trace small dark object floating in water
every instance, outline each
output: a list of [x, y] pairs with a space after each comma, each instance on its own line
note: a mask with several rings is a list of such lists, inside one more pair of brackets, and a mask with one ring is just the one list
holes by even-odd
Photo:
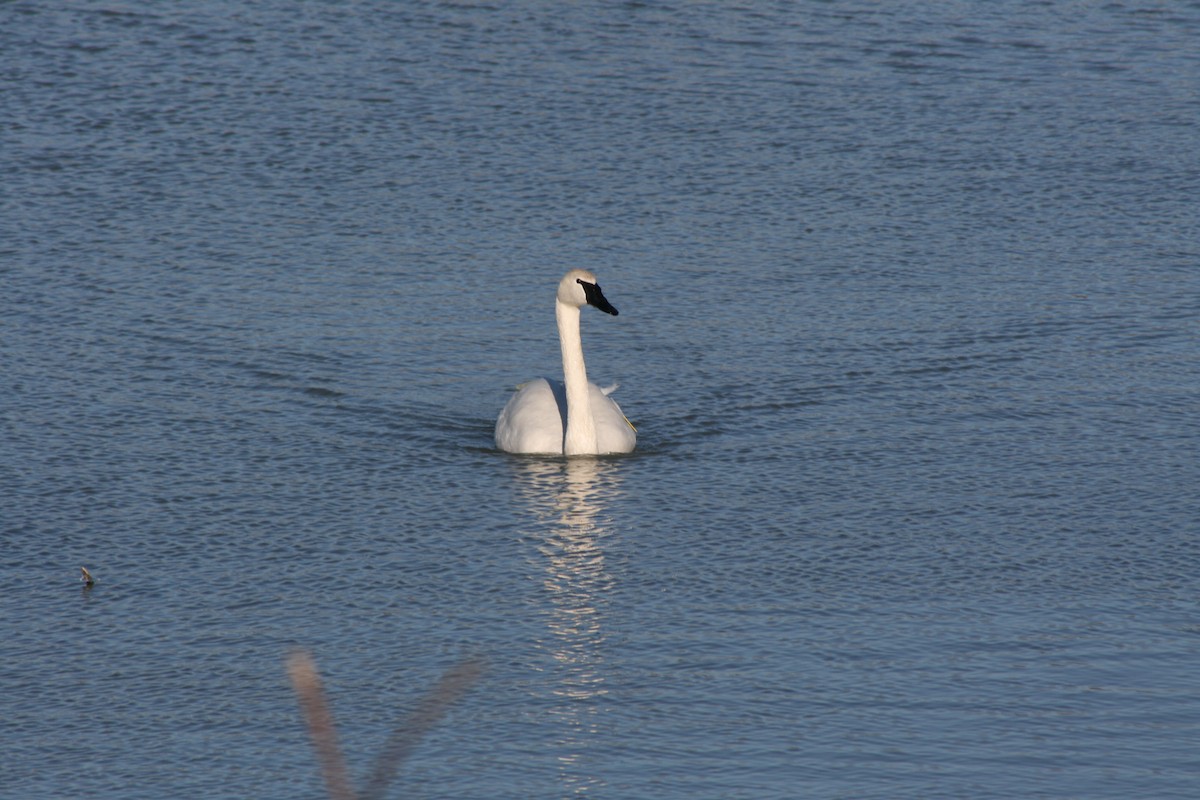
[[88, 587], [93, 586], [95, 582], [94, 578], [86, 568], [81, 566], [81, 576], [80, 580]]

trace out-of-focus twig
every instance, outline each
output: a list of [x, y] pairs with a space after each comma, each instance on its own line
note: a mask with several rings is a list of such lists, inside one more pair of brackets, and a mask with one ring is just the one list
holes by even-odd
[[332, 715], [326, 702], [314, 661], [309, 653], [297, 650], [288, 658], [287, 669], [306, 721], [330, 796], [334, 800], [355, 800], [355, 794], [349, 780], [344, 761], [339, 750]]
[[397, 728], [387, 742], [376, 761], [375, 766], [363, 792], [360, 800], [380, 800], [388, 785], [394, 777], [400, 765], [424, 736], [437, 722], [451, 705], [459, 700], [478, 679], [483, 671], [483, 663], [476, 659], [470, 659], [447, 670], [433, 689], [428, 692], [418, 705]]
[[[482, 673], [482, 661], [470, 659], [446, 671], [437, 684], [398, 727], [391, 736], [377, 759], [361, 800], [379, 800], [394, 777], [400, 765], [424, 736], [443, 715], [449, 706], [461, 698]], [[287, 669], [300, 704], [319, 760], [328, 791], [332, 800], [358, 800], [348, 777], [345, 763], [339, 750], [332, 715], [326, 702], [314, 661], [308, 652], [296, 651], [288, 658]]]

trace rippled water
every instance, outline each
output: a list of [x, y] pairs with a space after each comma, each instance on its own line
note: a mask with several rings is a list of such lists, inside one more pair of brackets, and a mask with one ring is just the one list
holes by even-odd
[[[696, 798], [1195, 797], [1200, 783], [1198, 432], [1200, 4], [754, 4], [209, 3], [186, 5], [1, 3], [0, 361], [7, 384], [0, 407], [0, 797], [323, 797], [321, 777], [283, 668], [292, 647], [311, 649], [322, 673], [352, 774], [361, 783], [391, 732], [449, 666], [479, 655], [487, 671], [405, 762], [391, 796]], [[575, 265], [595, 271], [621, 316], [584, 315], [588, 367], [640, 429], [630, 457], [566, 460], [510, 457], [492, 447], [493, 420], [517, 382], [559, 371], [551, 297], [560, 274]], [[89, 590], [76, 583], [80, 564], [99, 579]]]

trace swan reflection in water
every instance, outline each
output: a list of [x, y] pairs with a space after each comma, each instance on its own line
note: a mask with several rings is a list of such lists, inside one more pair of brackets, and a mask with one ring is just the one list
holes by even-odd
[[606, 563], [604, 540], [608, 535], [606, 505], [620, 493], [621, 462], [590, 458], [562, 460], [529, 460], [518, 464], [523, 492], [538, 522], [536, 541], [540, 569], [536, 576], [549, 603], [546, 619], [549, 635], [542, 643], [556, 662], [561, 679], [555, 690], [551, 713], [560, 724], [559, 755], [560, 772], [569, 793], [585, 793], [603, 782], [589, 770], [586, 754], [591, 736], [601, 730], [605, 682], [605, 609], [616, 583]]

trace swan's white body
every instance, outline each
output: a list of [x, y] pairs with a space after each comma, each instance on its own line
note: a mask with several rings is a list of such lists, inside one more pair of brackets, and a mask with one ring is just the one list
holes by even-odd
[[607, 395], [616, 387], [603, 389], [588, 381], [583, 354], [580, 329], [580, 308], [589, 304], [616, 316], [617, 311], [604, 299], [593, 273], [577, 269], [567, 273], [559, 284], [556, 302], [556, 314], [563, 364], [563, 383], [540, 378], [522, 385], [503, 408], [496, 425], [495, 440], [499, 449], [513, 453], [587, 455], [631, 452], [636, 444], [636, 433], [615, 401]]

